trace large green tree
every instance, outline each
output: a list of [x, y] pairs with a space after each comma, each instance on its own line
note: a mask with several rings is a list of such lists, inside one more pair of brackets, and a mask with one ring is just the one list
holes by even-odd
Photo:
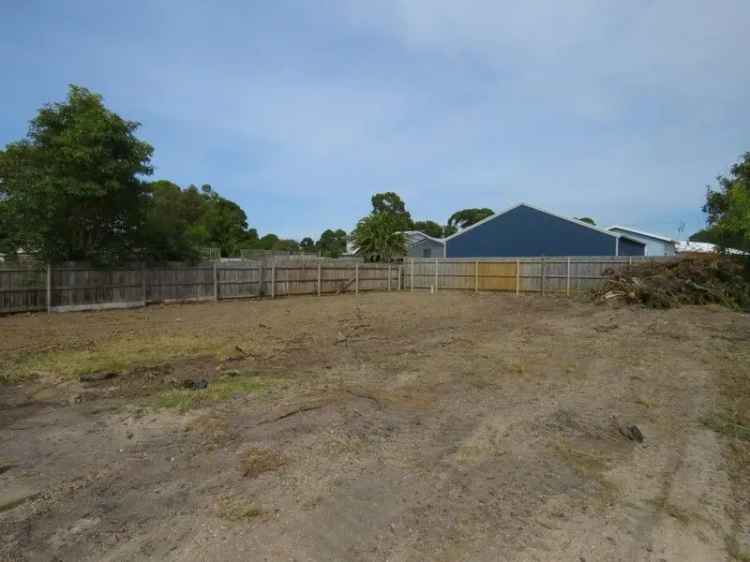
[[198, 199], [194, 200], [189, 193], [173, 183], [165, 180], [159, 180], [149, 184], [150, 200], [147, 210], [147, 216], [142, 235], [142, 247], [145, 257], [159, 261], [193, 259], [198, 257], [200, 247], [207, 245], [208, 233], [200, 224], [204, 211], [202, 198], [198, 195]]
[[346, 252], [347, 246], [347, 235], [345, 231], [341, 229], [334, 230], [330, 229], [326, 229], [321, 235], [315, 246], [323, 257], [337, 258]]
[[710, 234], [720, 247], [738, 249], [750, 253], [750, 152], [744, 154], [739, 162], [732, 165], [728, 177], [718, 176], [716, 188], [709, 187], [707, 193], [707, 200], [703, 210], [707, 213]]
[[208, 236], [208, 245], [220, 248], [222, 256], [236, 256], [240, 254], [240, 249], [247, 246], [253, 239], [253, 232], [249, 230], [246, 215], [239, 205], [216, 194], [211, 194], [208, 198], [208, 204], [203, 220]]
[[444, 235], [444, 227], [434, 221], [430, 220], [423, 221], [417, 221], [413, 223], [413, 229], [433, 237], [439, 238]]
[[374, 194], [371, 199], [373, 214], [382, 214], [390, 217], [389, 223], [395, 224], [397, 230], [403, 231], [412, 229], [413, 224], [412, 219], [410, 214], [407, 210], [404, 202], [399, 195], [393, 192], [386, 192]]
[[105, 107], [101, 97], [82, 87], [70, 86], [66, 102], [45, 105], [31, 122], [26, 138], [8, 145], [0, 153], [0, 219], [9, 237], [27, 252], [45, 261], [84, 260], [110, 263], [130, 257], [137, 249], [145, 215], [147, 188], [141, 177], [153, 173], [150, 163], [153, 147], [134, 136], [139, 124], [122, 118]]
[[248, 227], [246, 213], [235, 203], [222, 197], [206, 183], [200, 188], [190, 184], [185, 190], [168, 181], [160, 180], [149, 184], [149, 202], [147, 208], [147, 218], [142, 237], [142, 250], [145, 258], [160, 260], [173, 260], [196, 259], [207, 248], [217, 248], [222, 256], [238, 256], [242, 248], [251, 247], [257, 242], [257, 231]]
[[464, 229], [494, 214], [493, 210], [489, 208], [468, 208], [456, 212], [449, 218], [448, 225], [450, 227]]
[[18, 248], [18, 244], [14, 240], [13, 236], [10, 230], [10, 226], [4, 218], [8, 215], [3, 211], [4, 201], [0, 199], [0, 255], [4, 255], [4, 259], [14, 259]]
[[315, 241], [309, 237], [305, 237], [300, 240], [299, 245], [301, 251], [308, 252], [314, 252], [316, 249]]
[[406, 252], [406, 240], [399, 219], [393, 215], [380, 212], [374, 212], [360, 220], [352, 234], [352, 241], [358, 254], [362, 256], [369, 261], [379, 261], [390, 262], [396, 257], [403, 256]]

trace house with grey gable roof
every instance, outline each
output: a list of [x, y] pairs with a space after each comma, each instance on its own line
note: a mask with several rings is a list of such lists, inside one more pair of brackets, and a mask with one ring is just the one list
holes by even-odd
[[407, 253], [406, 257], [423, 258], [427, 258], [444, 257], [444, 240], [440, 238], [436, 238], [428, 235], [420, 231], [404, 231], [403, 233], [406, 238]]
[[608, 228], [608, 231], [627, 236], [637, 240], [645, 244], [645, 256], [673, 256], [677, 254], [677, 247], [678, 241], [671, 239], [667, 237], [624, 226], [615, 225]]

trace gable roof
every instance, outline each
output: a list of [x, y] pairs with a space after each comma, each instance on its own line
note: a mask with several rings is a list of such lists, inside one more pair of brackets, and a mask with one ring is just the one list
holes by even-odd
[[588, 223], [579, 220], [561, 216], [555, 213], [524, 203], [520, 203], [509, 208], [485, 218], [454, 234], [443, 239], [447, 241], [462, 235], [472, 229], [512, 211], [520, 207], [525, 207], [554, 217], [598, 232], [616, 238], [623, 238], [642, 245], [644, 243], [631, 237], [624, 235], [616, 234], [607, 230], [599, 228]]
[[627, 232], [636, 235], [657, 240], [671, 243], [676, 244], [677, 242], [676, 240], [672, 239], [662, 236], [646, 232], [632, 228], [617, 225], [613, 225], [606, 230], [619, 230]]
[[420, 231], [412, 230], [402, 232], [409, 240], [409, 245], [414, 244], [418, 242], [413, 238], [422, 236], [421, 237], [432, 241], [440, 244], [444, 244], [445, 240], [441, 238], [436, 238], [428, 235]]

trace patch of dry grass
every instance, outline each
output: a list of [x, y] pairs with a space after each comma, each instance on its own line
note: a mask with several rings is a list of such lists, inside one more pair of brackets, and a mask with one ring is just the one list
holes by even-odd
[[186, 424], [185, 431], [196, 435], [201, 441], [201, 446], [211, 450], [225, 443], [232, 438], [233, 433], [227, 420], [213, 413], [201, 415], [195, 418]]
[[253, 448], [249, 448], [243, 455], [240, 461], [240, 470], [243, 476], [247, 478], [255, 478], [261, 474], [277, 470], [287, 463], [286, 459], [279, 454], [269, 449]]
[[254, 504], [246, 502], [240, 499], [230, 499], [226, 498], [220, 502], [219, 505], [218, 513], [221, 518], [234, 522], [246, 522], [254, 519], [262, 515], [263, 511]]
[[634, 403], [649, 409], [653, 408], [655, 404], [654, 403], [653, 401], [648, 399], [648, 398], [639, 397], [634, 400]]
[[727, 553], [737, 562], [750, 562], [750, 550], [745, 549], [740, 546], [737, 540], [734, 536], [727, 536], [725, 539], [727, 549]]
[[739, 562], [750, 562], [750, 550], [739, 540], [746, 535], [742, 523], [750, 506], [750, 473], [747, 469], [750, 464], [750, 348], [747, 344], [750, 340], [750, 333], [738, 326], [737, 330], [722, 333], [723, 339], [728, 342], [726, 350], [722, 355], [725, 367], [717, 371], [717, 381], [721, 395], [721, 400], [714, 412], [700, 420], [705, 426], [729, 438], [727, 445], [729, 463], [729, 474], [734, 492], [734, 504], [729, 510], [733, 523], [733, 534], [727, 535], [725, 542], [729, 555]]
[[600, 498], [602, 507], [612, 502], [619, 492], [618, 488], [615, 484], [605, 477], [604, 473], [608, 470], [609, 459], [605, 457], [584, 451], [578, 448], [575, 448], [566, 442], [562, 441], [554, 445], [554, 450], [562, 461], [567, 465], [573, 468], [580, 478], [592, 481], [596, 483], [600, 491]]
[[687, 525], [692, 519], [699, 519], [705, 521], [705, 518], [699, 514], [691, 513], [669, 502], [666, 497], [647, 499], [646, 502], [654, 507], [658, 512], [667, 514], [668, 515], [682, 524]]

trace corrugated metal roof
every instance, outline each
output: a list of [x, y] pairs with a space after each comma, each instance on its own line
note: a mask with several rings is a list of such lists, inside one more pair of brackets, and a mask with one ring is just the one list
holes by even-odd
[[650, 233], [632, 228], [618, 225], [613, 225], [606, 230], [616, 230], [614, 229], [625, 231], [635, 235], [651, 238], [656, 240], [668, 242], [673, 243], [677, 243], [677, 241], [666, 237]]

